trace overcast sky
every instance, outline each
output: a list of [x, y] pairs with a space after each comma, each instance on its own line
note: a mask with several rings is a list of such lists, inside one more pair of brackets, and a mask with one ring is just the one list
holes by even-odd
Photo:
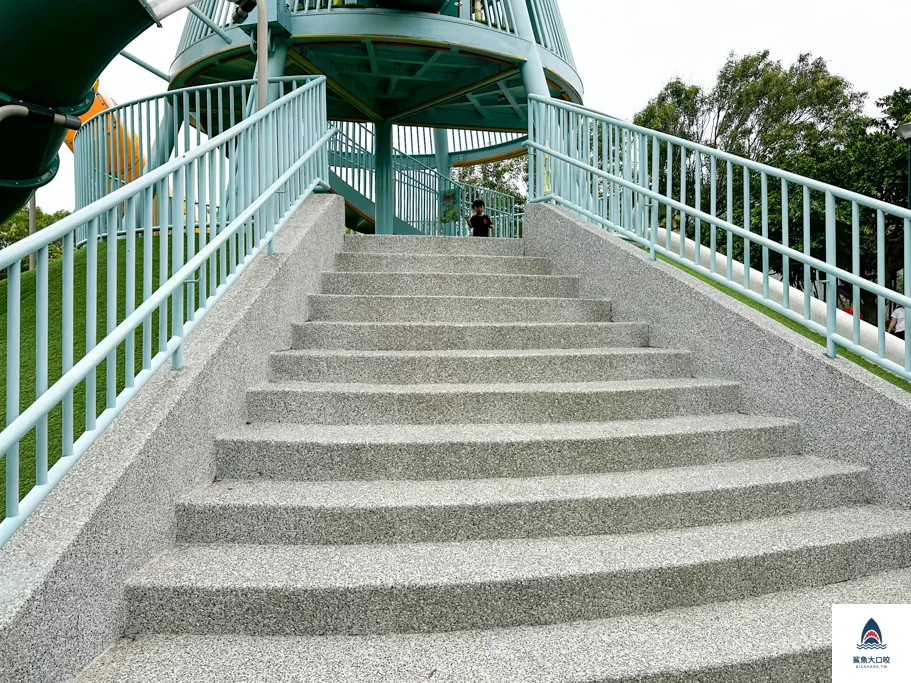
[[[828, 59], [831, 70], [846, 77], [858, 89], [870, 93], [869, 111], [874, 112], [873, 100], [900, 87], [911, 87], [911, 3], [906, 0], [765, 0], [760, 3], [741, 0], [618, 0], [558, 0], [584, 86], [586, 106], [625, 118], [633, 116], [669, 79], [677, 77], [709, 87], [730, 51], [742, 54], [769, 48], [775, 58], [790, 63], [803, 51]], [[164, 82], [119, 56], [101, 75], [102, 90], [119, 103], [160, 92], [166, 87]], [[167, 73], [187, 14], [183, 11], [165, 20], [163, 27], [147, 30], [127, 50]], [[38, 191], [38, 204], [47, 211], [74, 208], [73, 154], [62, 147], [60, 172], [54, 182]]]

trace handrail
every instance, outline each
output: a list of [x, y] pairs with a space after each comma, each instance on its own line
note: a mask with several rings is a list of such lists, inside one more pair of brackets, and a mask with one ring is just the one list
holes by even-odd
[[592, 119], [621, 126], [626, 130], [638, 133], [683, 147], [690, 151], [697, 151], [750, 169], [757, 172], [775, 176], [793, 183], [802, 185], [818, 191], [827, 192], [847, 201], [855, 201], [874, 209], [881, 210], [906, 218], [911, 218], [911, 209], [892, 204], [807, 177], [732, 154], [708, 146], [634, 124], [619, 118], [610, 116], [579, 105], [560, 100], [550, 99], [532, 94], [529, 99], [547, 104], [553, 107], [591, 117]]
[[[183, 364], [183, 340], [262, 250], [272, 251], [275, 235], [305, 198], [328, 178], [328, 143], [335, 134], [325, 119], [325, 79], [317, 76], [246, 119], [46, 229], [0, 251], [0, 267], [7, 270], [6, 427], [0, 434], [0, 449], [6, 462], [6, 517], [0, 524], [1, 546], [157, 370], [169, 360], [176, 370]], [[35, 355], [36, 398], [20, 411], [21, 315], [21, 262], [36, 253], [35, 322], [37, 329]], [[75, 300], [76, 232], [85, 226], [89, 234], [79, 270], [85, 269], [85, 317], [77, 320]], [[57, 291], [49, 282], [49, 246], [62, 239], [62, 285]], [[35, 484], [20, 502], [18, 477], [21, 457], [35, 467]], [[47, 318], [51, 296], [64, 312], [61, 325]], [[49, 368], [49, 350], [60, 346], [61, 367]], [[85, 353], [76, 358], [76, 333], [85, 335]], [[99, 274], [99, 256], [104, 253], [105, 273]], [[100, 341], [95, 338], [99, 321], [105, 330]], [[95, 392], [99, 371], [102, 375], [102, 392]], [[105, 249], [97, 237], [107, 236]], [[218, 214], [209, 207], [223, 207]]]
[[[911, 272], [911, 210], [643, 127], [571, 103], [531, 96], [529, 112], [529, 201], [553, 201], [649, 250], [653, 259], [660, 255], [693, 269], [826, 337], [826, 353], [834, 358], [841, 346], [907, 379], [911, 379], [911, 342], [888, 335], [886, 325], [893, 305], [911, 318], [911, 278], [905, 277], [902, 293], [888, 285], [886, 272]], [[861, 226], [875, 235], [875, 261], [862, 268]], [[899, 262], [886, 264], [887, 241], [902, 252]], [[825, 291], [818, 299], [813, 292], [813, 271]], [[861, 306], [866, 307], [874, 324], [862, 319]], [[813, 240], [824, 243], [819, 253], [812, 253]], [[758, 175], [759, 194], [751, 186]], [[838, 253], [850, 240], [849, 253]], [[875, 270], [875, 281], [865, 275]]]

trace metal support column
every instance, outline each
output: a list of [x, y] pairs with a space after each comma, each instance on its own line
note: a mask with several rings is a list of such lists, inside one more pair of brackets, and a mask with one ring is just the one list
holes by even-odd
[[393, 234], [395, 210], [395, 177], [393, 165], [393, 124], [389, 121], [380, 121], [375, 124], [374, 146], [376, 205], [376, 234]]
[[[437, 172], [446, 179], [451, 179], [451, 161], [449, 151], [448, 129], [443, 128], [433, 129], [434, 150]], [[454, 234], [455, 225], [451, 223], [443, 224], [441, 222], [442, 234], [449, 235]], [[441, 180], [443, 184], [440, 188], [441, 192], [450, 189], [451, 184]]]
[[527, 56], [521, 67], [521, 72], [527, 92], [544, 97], [550, 97], [550, 90], [547, 84], [543, 66], [538, 49], [530, 16], [527, 1], [521, 0], [512, 3], [517, 35], [529, 43]]
[[[268, 76], [270, 79], [284, 76], [285, 65], [289, 47], [288, 43], [282, 39], [277, 39], [271, 49], [268, 64]], [[275, 83], [269, 86], [269, 102], [277, 100], [280, 95], [280, 84]]]

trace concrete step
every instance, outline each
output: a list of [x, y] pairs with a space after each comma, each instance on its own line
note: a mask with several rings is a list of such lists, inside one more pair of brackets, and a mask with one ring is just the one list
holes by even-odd
[[903, 569], [830, 585], [774, 593], [758, 597], [636, 615], [543, 626], [471, 631], [338, 637], [276, 637], [163, 635], [147, 634], [123, 640], [89, 666], [76, 683], [142, 683], [179, 680], [166, 672], [179, 672], [181, 681], [280, 681], [286, 683], [396, 683], [406, 681], [444, 683], [661, 683], [828, 683], [832, 680], [831, 604], [899, 604], [907, 601], [911, 570]]
[[128, 581], [125, 588], [126, 634], [153, 632], [265, 635], [351, 635], [402, 632], [433, 632], [553, 623], [618, 616], [752, 597], [773, 592], [829, 584], [911, 565], [911, 512], [874, 506], [831, 509], [757, 520], [637, 534], [414, 544], [327, 546], [202, 544], [178, 546], [158, 557]]
[[401, 236], [383, 235], [377, 236], [345, 235], [343, 250], [348, 252], [371, 253], [399, 253], [496, 256], [524, 256], [524, 243], [519, 239], [450, 237]]
[[473, 349], [534, 349], [634, 347], [646, 347], [649, 340], [648, 326], [643, 323], [550, 323], [385, 323], [323, 322], [307, 322], [292, 325], [292, 349], [422, 350]]
[[276, 381], [288, 381], [402, 384], [447, 383], [482, 383], [591, 382], [657, 378], [688, 377], [692, 375], [691, 353], [683, 351], [647, 348], [627, 349], [518, 350], [392, 351], [295, 350], [272, 353], [270, 360], [272, 379]]
[[471, 296], [574, 298], [578, 295], [578, 278], [565, 276], [468, 273], [382, 272], [378, 273], [362, 272], [323, 272], [321, 278], [321, 293], [326, 294], [384, 294], [398, 296]]
[[356, 426], [277, 424], [247, 425], [221, 435], [215, 442], [217, 477], [227, 479], [262, 478], [266, 479], [320, 481], [396, 479], [432, 480], [552, 476], [653, 469], [795, 455], [799, 452], [799, 431], [797, 423], [775, 418], [729, 414], [628, 421], [577, 423], [416, 425], [378, 425]]
[[549, 259], [543, 258], [508, 256], [489, 256], [477, 255], [473, 256], [433, 254], [391, 253], [384, 254], [353, 252], [340, 252], [335, 259], [335, 270], [341, 272], [428, 272], [451, 273], [487, 273], [541, 275], [550, 275], [552, 266]]
[[251, 422], [292, 422], [312, 424], [430, 424], [605, 421], [619, 419], [639, 419], [729, 412], [739, 405], [740, 385], [734, 382], [686, 378], [603, 382], [550, 384], [416, 384], [400, 385], [285, 382], [262, 385], [247, 391], [247, 416]]
[[751, 519], [866, 502], [865, 469], [808, 457], [794, 457], [745, 461], [658, 470], [532, 478], [441, 481], [314, 482], [256, 480], [224, 480], [196, 492], [177, 506], [177, 536], [180, 543], [331, 544], [407, 543], [509, 538], [630, 533]]
[[581, 323], [610, 321], [610, 301], [573, 298], [519, 298], [468, 296], [401, 296], [379, 295], [334, 295], [322, 294], [309, 296], [309, 319], [318, 321], [460, 323], [480, 322], [497, 323]]

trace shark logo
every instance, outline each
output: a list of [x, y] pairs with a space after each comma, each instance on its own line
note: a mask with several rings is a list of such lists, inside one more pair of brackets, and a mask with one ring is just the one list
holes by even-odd
[[857, 646], [858, 649], [886, 649], [887, 645], [883, 643], [882, 633], [880, 628], [875, 620], [871, 618], [865, 625], [863, 629], [861, 641]]

